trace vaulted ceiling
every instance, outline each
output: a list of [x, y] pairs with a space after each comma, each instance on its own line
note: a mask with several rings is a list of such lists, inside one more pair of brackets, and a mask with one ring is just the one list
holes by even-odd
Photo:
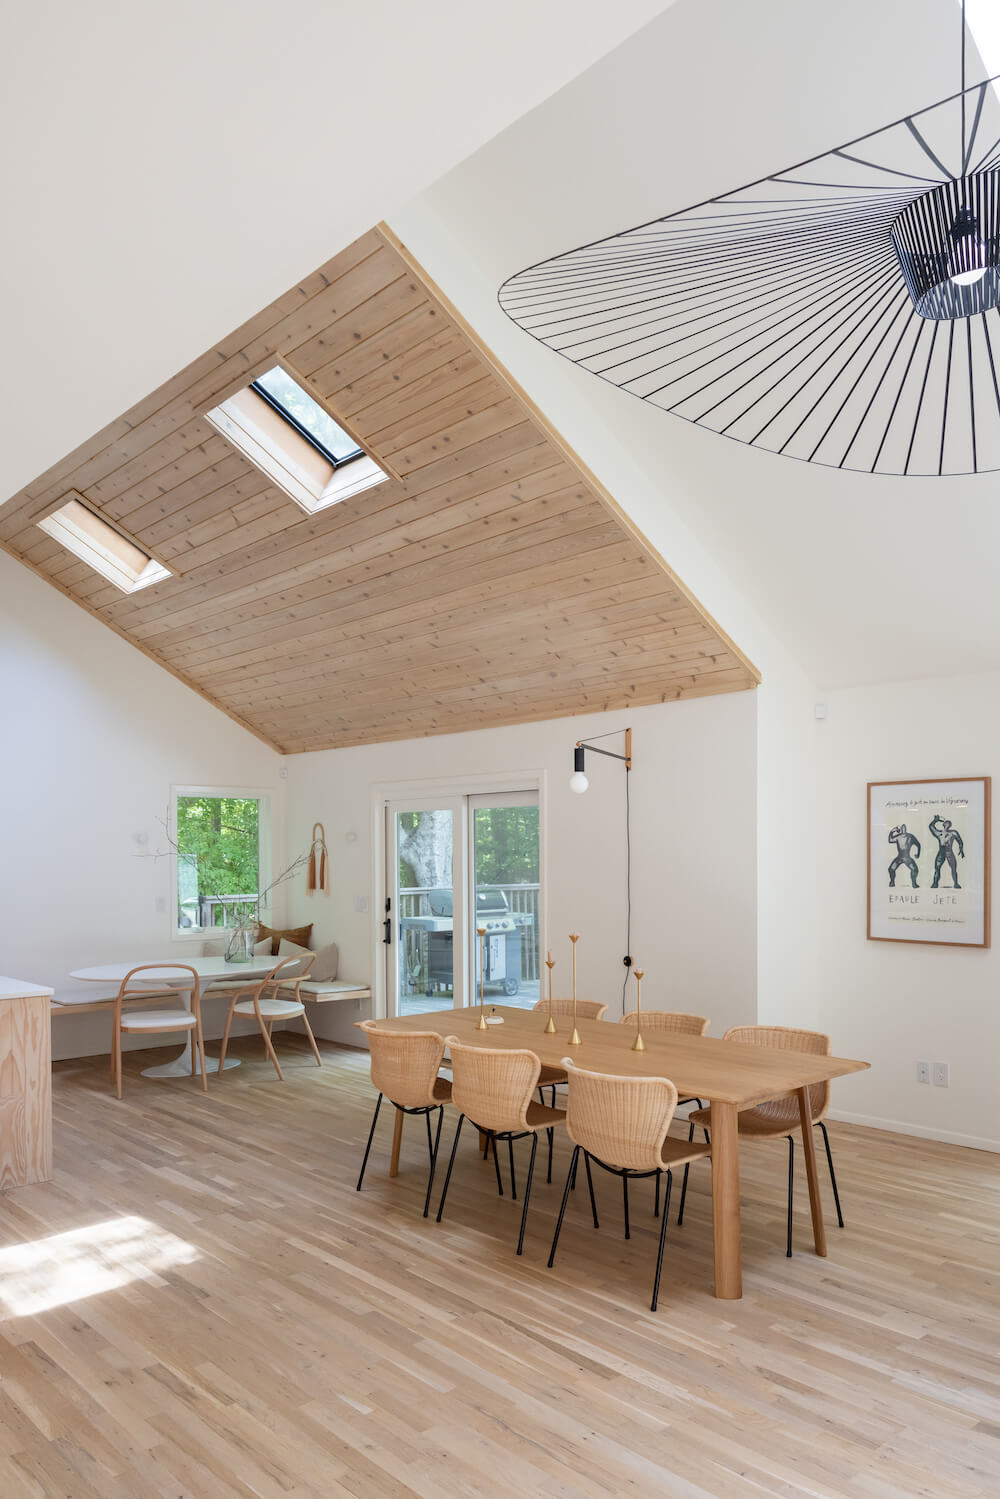
[[[0, 507], [0, 545], [277, 749], [288, 752], [430, 734], [747, 688], [758, 679], [752, 666], [704, 613], [434, 289], [387, 232], [373, 229]], [[277, 354], [389, 472], [387, 482], [309, 516], [206, 421], [205, 412], [243, 385]], [[37, 528], [38, 520], [72, 491], [173, 573], [173, 577], [126, 596]]]

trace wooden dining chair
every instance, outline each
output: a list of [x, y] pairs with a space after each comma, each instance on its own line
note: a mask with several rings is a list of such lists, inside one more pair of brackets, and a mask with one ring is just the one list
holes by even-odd
[[[200, 1005], [201, 996], [198, 974], [194, 968], [186, 964], [160, 963], [142, 964], [130, 970], [123, 978], [114, 1002], [112, 1068], [117, 1099], [122, 1099], [122, 1035], [188, 1032], [193, 1035], [195, 1045], [192, 1049], [192, 1076], [194, 1075], [196, 1056], [200, 1061], [202, 1088], [207, 1092], [207, 1078]], [[175, 1007], [168, 1009], [133, 1009], [122, 1011], [125, 1000], [164, 998], [166, 994], [150, 991], [150, 981], [140, 981], [131, 988], [130, 983], [136, 974], [155, 969], [158, 981], [167, 972], [189, 975], [192, 982], [177, 986], [191, 992], [190, 1010]]]
[[628, 1181], [666, 1174], [666, 1190], [650, 1310], [657, 1308], [673, 1172], [680, 1166], [710, 1156], [710, 1146], [670, 1137], [668, 1133], [678, 1101], [677, 1089], [671, 1080], [659, 1077], [619, 1076], [588, 1071], [578, 1067], [568, 1058], [562, 1061], [568, 1075], [567, 1131], [574, 1147], [547, 1266], [553, 1265], [571, 1187], [574, 1183], [581, 1150], [584, 1156], [594, 1227], [599, 1228], [590, 1162], [623, 1180], [626, 1239], [630, 1238], [628, 1199]]
[[[794, 1132], [802, 1127], [797, 1094], [792, 1092], [738, 1113], [738, 1131], [741, 1138], [760, 1140], [788, 1139], [788, 1178], [786, 1255], [792, 1257], [792, 1241], [794, 1157]], [[821, 1055], [831, 1055], [831, 1041], [827, 1035], [807, 1030], [777, 1026], [743, 1026], [732, 1028], [725, 1033], [723, 1040]], [[809, 1086], [811, 1123], [822, 1131], [839, 1227], [844, 1225], [828, 1132], [824, 1120], [830, 1103], [830, 1081]], [[711, 1123], [711, 1109], [703, 1109], [691, 1114], [691, 1120], [709, 1130]], [[687, 1185], [686, 1168], [677, 1223], [682, 1224]]]
[[[371, 1080], [379, 1092], [356, 1189], [361, 1190], [383, 1098], [387, 1098], [397, 1112], [390, 1167], [391, 1177], [397, 1174], [403, 1118], [408, 1114], [425, 1116], [430, 1167], [423, 1211], [425, 1219], [428, 1215], [440, 1143], [445, 1104], [451, 1101], [452, 1083], [439, 1076], [445, 1045], [444, 1039], [435, 1032], [402, 1032], [369, 1019], [354, 1023], [365, 1035], [371, 1054]], [[436, 1110], [438, 1115], [436, 1130], [432, 1140], [430, 1116]]]
[[[648, 1034], [678, 1034], [701, 1036], [707, 1032], [711, 1021], [707, 1017], [682, 1012], [650, 1011], [624, 1013], [620, 1023], [635, 1029], [641, 1017], [642, 1030]], [[704, 1107], [703, 1100], [698, 1097], [687, 1095], [678, 1097], [678, 1107], [684, 1107], [693, 1103], [700, 1109]], [[658, 1176], [655, 1183], [654, 1216], [659, 1215], [660, 1181]], [[695, 1125], [688, 1115], [689, 1130], [688, 1139], [693, 1142]], [[710, 1137], [706, 1129], [705, 1138], [707, 1143]]]
[[[292, 956], [281, 960], [261, 979], [254, 979], [232, 991], [225, 1024], [217, 1071], [223, 1072], [233, 1015], [252, 1016], [256, 1019], [269, 1055], [279, 1080], [283, 1080], [283, 1075], [272, 1041], [274, 1021], [301, 1018], [318, 1067], [323, 1065], [299, 990], [300, 983], [308, 974], [316, 955], [311, 953], [303, 957]], [[282, 997], [289, 992], [293, 997]]]
[[[547, 1064], [542, 1064], [539, 1079], [539, 1096], [544, 1104], [543, 1087], [551, 1087], [551, 1105], [555, 1108], [556, 1098], [556, 1086], [566, 1082], [566, 1072], [561, 1068]], [[576, 1013], [578, 1017], [587, 1020], [604, 1020], [608, 1008], [607, 1004], [598, 1001], [576, 1000]], [[554, 998], [551, 1002], [553, 1016], [572, 1017], [574, 1013], [574, 1000], [570, 998]], [[548, 1011], [549, 999], [539, 999], [533, 1007], [533, 1011]]]
[[495, 1049], [463, 1044], [453, 1035], [446, 1038], [452, 1061], [452, 1101], [460, 1112], [436, 1220], [441, 1221], [463, 1123], [466, 1117], [493, 1142], [499, 1191], [502, 1195], [499, 1167], [495, 1152], [496, 1141], [506, 1140], [513, 1161], [513, 1141], [530, 1136], [532, 1142], [516, 1254], [522, 1254], [539, 1134], [543, 1129], [547, 1132], [549, 1147], [549, 1173], [551, 1177], [551, 1153], [554, 1128], [564, 1122], [565, 1112], [534, 1101], [541, 1064], [533, 1052], [519, 1049]]

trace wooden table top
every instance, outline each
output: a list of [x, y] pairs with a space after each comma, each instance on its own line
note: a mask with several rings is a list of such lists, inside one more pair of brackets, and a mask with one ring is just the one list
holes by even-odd
[[573, 1026], [569, 1017], [556, 1016], [557, 1034], [545, 1035], [547, 1012], [488, 1004], [485, 1013], [503, 1016], [505, 1024], [478, 1031], [479, 1007], [428, 1012], [382, 1021], [395, 1029], [435, 1032], [443, 1037], [454, 1034], [465, 1043], [499, 1049], [520, 1048], [531, 1050], [545, 1064], [558, 1066], [567, 1055], [580, 1067], [621, 1075], [661, 1076], [673, 1081], [680, 1094], [747, 1108], [799, 1088], [870, 1068], [867, 1062], [728, 1041], [706, 1036], [644, 1034], [646, 1050], [633, 1052], [634, 1028], [607, 1021], [578, 1020], [582, 1044], [571, 1048], [567, 1042]]

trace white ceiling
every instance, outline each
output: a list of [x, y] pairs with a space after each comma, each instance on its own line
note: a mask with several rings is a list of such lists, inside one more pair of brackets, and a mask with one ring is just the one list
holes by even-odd
[[293, 9], [259, 0], [172, 0], [166, 5], [57, 0], [5, 7], [0, 123], [5, 231], [0, 258], [4, 355], [0, 379], [5, 438], [0, 453], [0, 502], [310, 271], [665, 8], [670, 0], [507, 0], [495, 6], [448, 0], [405, 6], [394, 0], [301, 0]]
[[[844, 143], [954, 92], [958, 85], [958, 7], [954, 0], [839, 0], [835, 5], [786, 0], [682, 0], [422, 196], [482, 268], [481, 325], [496, 324], [495, 291], [505, 278], [535, 261], [726, 191]], [[907, 479], [839, 472], [745, 448], [655, 409], [542, 351], [550, 382], [587, 381], [590, 413], [613, 426], [648, 472], [659, 475], [671, 502], [821, 687], [1000, 667], [1000, 591], [993, 576], [1000, 537], [1000, 475]], [[982, 76], [978, 57], [970, 52], [969, 80]]]

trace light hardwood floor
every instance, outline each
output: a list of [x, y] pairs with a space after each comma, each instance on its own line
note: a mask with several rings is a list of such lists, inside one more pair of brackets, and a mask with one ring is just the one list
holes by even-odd
[[[0, 1492], [4, 1499], [357, 1499], [655, 1496], [659, 1498], [996, 1499], [1000, 1486], [1000, 1158], [836, 1124], [831, 1128], [848, 1228], [831, 1227], [829, 1260], [810, 1254], [808, 1203], [800, 1174], [794, 1260], [784, 1258], [784, 1149], [766, 1145], [743, 1150], [745, 1298], [733, 1304], [712, 1298], [708, 1171], [695, 1171], [683, 1230], [670, 1229], [658, 1314], [647, 1310], [655, 1249], [650, 1191], [633, 1188], [633, 1240], [623, 1242], [618, 1182], [598, 1179], [601, 1232], [589, 1225], [583, 1192], [571, 1205], [555, 1270], [544, 1268], [568, 1150], [561, 1142], [553, 1186], [538, 1185], [522, 1261], [512, 1254], [519, 1204], [497, 1200], [493, 1175], [469, 1143], [461, 1151], [443, 1224], [420, 1218], [427, 1160], [422, 1120], [407, 1120], [399, 1178], [387, 1178], [392, 1116], [383, 1117], [362, 1195], [353, 1190], [373, 1102], [364, 1055], [326, 1046], [322, 1073], [306, 1050], [290, 1051], [282, 1085], [252, 1037], [235, 1045], [245, 1064], [209, 1086], [153, 1083], [136, 1075], [150, 1053], [127, 1057], [124, 1102], [110, 1096], [106, 1059], [55, 1064], [55, 1181], [0, 1198]], [[41, 1309], [54, 1290], [41, 1258], [62, 1268], [64, 1303]], [[39, 1243], [33, 1271], [15, 1246]]]

